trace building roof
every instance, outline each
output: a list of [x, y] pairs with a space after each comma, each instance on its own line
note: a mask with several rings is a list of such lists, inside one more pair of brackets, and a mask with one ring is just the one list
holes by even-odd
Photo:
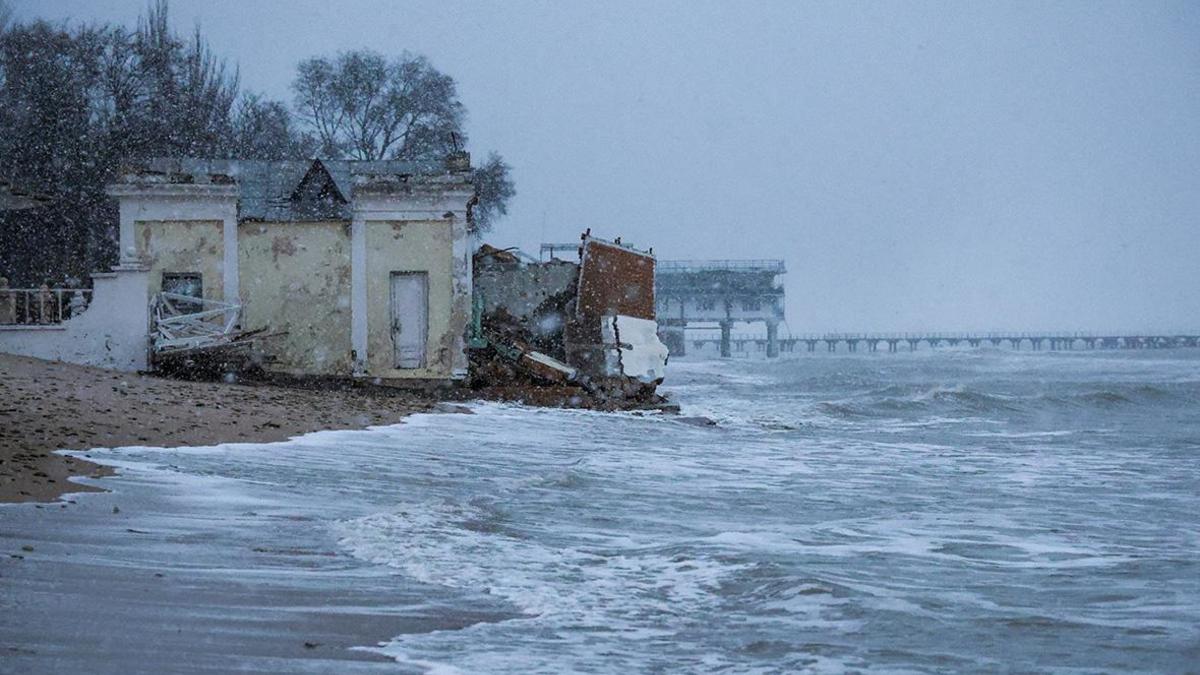
[[[365, 161], [353, 160], [223, 160], [184, 158], [161, 158], [151, 160], [129, 172], [124, 183], [144, 182], [186, 184], [236, 185], [238, 189], [238, 211], [240, 220], [282, 221], [323, 219], [350, 220], [349, 204], [357, 188], [377, 180], [405, 183], [411, 180], [422, 182], [435, 177], [446, 177], [452, 174], [441, 163], [419, 163], [396, 160]], [[469, 181], [469, 175], [459, 171], [458, 182]]]

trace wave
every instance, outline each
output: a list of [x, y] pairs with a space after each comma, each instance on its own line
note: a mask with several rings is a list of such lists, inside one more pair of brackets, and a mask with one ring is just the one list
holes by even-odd
[[629, 540], [575, 542], [554, 546], [514, 527], [505, 511], [490, 500], [478, 499], [465, 504], [451, 501], [407, 504], [399, 509], [341, 522], [336, 529], [340, 545], [359, 559], [400, 569], [418, 581], [497, 595], [513, 603], [528, 616], [585, 623], [608, 621], [617, 627], [631, 618], [624, 613], [638, 605], [661, 603], [663, 611], [675, 611], [679, 605], [703, 604], [722, 576], [737, 568], [678, 546], [629, 546]]
[[1089, 409], [1102, 412], [1120, 408], [1159, 408], [1200, 403], [1200, 388], [1193, 385], [1167, 386], [1143, 383], [1124, 385], [1118, 384], [1054, 392], [1032, 391], [1019, 393], [986, 391], [965, 385], [949, 387], [917, 387], [902, 385], [892, 385], [849, 397], [816, 401], [812, 406], [813, 411], [825, 417], [847, 421], [876, 418], [890, 418], [935, 415], [971, 415], [985, 417], [991, 416], [1036, 415], [1067, 409], [1076, 412]]
[[821, 414], [840, 419], [901, 416], [905, 414], [962, 413], [979, 414], [1018, 411], [1021, 403], [1014, 397], [975, 390], [962, 386], [913, 389], [900, 386], [893, 386], [854, 397], [816, 403], [815, 408]]
[[1121, 384], [1111, 383], [1102, 387], [1067, 393], [1044, 394], [1036, 398], [1038, 402], [1061, 406], [1107, 409], [1130, 406], [1161, 406], [1175, 404], [1190, 404], [1200, 400], [1200, 393], [1195, 386], [1183, 385], [1160, 385], [1144, 383]]

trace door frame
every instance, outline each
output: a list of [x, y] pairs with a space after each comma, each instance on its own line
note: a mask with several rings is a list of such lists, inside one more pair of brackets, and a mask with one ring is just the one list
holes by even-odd
[[[389, 332], [392, 342], [392, 356], [391, 360], [392, 368], [399, 370], [410, 370], [426, 368], [428, 363], [428, 347], [430, 311], [429, 300], [429, 272], [425, 270], [392, 270], [389, 275]], [[420, 358], [416, 366], [401, 366], [399, 335], [403, 330], [397, 331], [397, 319], [403, 320], [403, 317], [396, 317], [396, 281], [397, 277], [408, 277], [420, 279], [423, 287], [424, 309], [424, 324], [422, 328]]]

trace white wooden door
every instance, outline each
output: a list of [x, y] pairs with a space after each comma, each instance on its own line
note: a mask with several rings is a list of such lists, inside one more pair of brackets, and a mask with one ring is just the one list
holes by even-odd
[[391, 327], [394, 349], [395, 368], [420, 368], [426, 366], [426, 347], [428, 331], [428, 274], [424, 272], [391, 272]]

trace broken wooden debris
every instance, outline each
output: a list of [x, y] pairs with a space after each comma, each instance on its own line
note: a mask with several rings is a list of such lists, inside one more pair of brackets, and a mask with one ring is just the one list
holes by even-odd
[[665, 401], [654, 391], [664, 376], [667, 352], [657, 336], [654, 299], [654, 257], [628, 246], [591, 237], [589, 232], [581, 236], [578, 264], [560, 259], [529, 263], [526, 256], [485, 245], [476, 254], [474, 288], [476, 299], [471, 343], [472, 386], [491, 389], [552, 384], [581, 388], [588, 407], [620, 408], [653, 407]]
[[261, 365], [262, 355], [254, 353], [256, 342], [285, 334], [281, 331], [270, 332], [265, 328], [243, 331], [238, 328], [241, 310], [240, 305], [161, 291], [152, 301], [152, 364], [156, 370], [176, 374], [216, 374], [241, 371]]

